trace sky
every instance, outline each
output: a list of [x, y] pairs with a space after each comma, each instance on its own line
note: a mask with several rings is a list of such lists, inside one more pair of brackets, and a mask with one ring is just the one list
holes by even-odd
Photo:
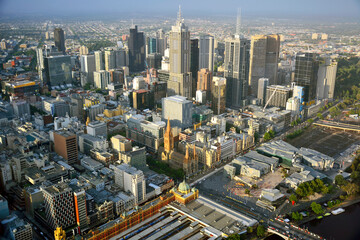
[[35, 16], [39, 15], [56, 16], [86, 15], [115, 14], [143, 14], [149, 16], [163, 14], [166, 16], [176, 15], [179, 4], [181, 4], [183, 15], [193, 16], [230, 15], [236, 15], [236, 9], [241, 7], [243, 16], [249, 15], [263, 17], [308, 17], [355, 18], [360, 18], [360, 0], [0, 0], [0, 15], [20, 15]]

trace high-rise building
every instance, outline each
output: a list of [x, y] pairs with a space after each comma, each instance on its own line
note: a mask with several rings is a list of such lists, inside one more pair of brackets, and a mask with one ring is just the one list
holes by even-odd
[[[284, 86], [278, 85], [269, 85], [271, 86], [267, 86], [266, 93], [266, 104], [268, 101], [268, 106], [273, 106], [277, 107], [286, 108], [286, 105], [288, 100], [292, 95], [292, 89]], [[270, 98], [270, 102], [269, 100]]]
[[227, 39], [225, 43], [225, 74], [227, 91], [226, 96], [226, 106], [232, 108], [239, 108], [246, 105], [246, 99], [248, 91], [249, 62], [250, 41], [244, 38], [234, 38]]
[[190, 70], [191, 74], [192, 72], [193, 88], [193, 95], [195, 90], [196, 92], [197, 84], [197, 80], [199, 68], [199, 39], [191, 39], [190, 42], [191, 47], [191, 51]]
[[156, 38], [146, 37], [146, 51], [147, 49], [146, 53], [147, 55], [149, 54], [156, 53], [157, 51], [157, 40]]
[[9, 211], [8, 202], [1, 194], [0, 196], [0, 219], [4, 219], [5, 218], [9, 215]]
[[144, 70], [145, 68], [145, 41], [143, 32], [138, 32], [138, 29], [136, 25], [130, 28], [130, 37], [128, 41], [129, 53], [129, 68], [130, 72], [139, 72]]
[[258, 84], [260, 78], [269, 78], [269, 84], [272, 85], [277, 84], [277, 78], [278, 62], [280, 47], [280, 36], [276, 34], [272, 35], [257, 35], [251, 37], [250, 63], [249, 78], [249, 85], [251, 94], [257, 96]]
[[33, 238], [33, 234], [31, 225], [27, 222], [22, 219], [12, 217], [8, 223], [9, 235], [6, 239], [17, 240], [32, 240]]
[[105, 70], [101, 70], [99, 71], [95, 71], [94, 74], [94, 86], [97, 88], [103, 89], [107, 89], [108, 85], [110, 82], [110, 72]]
[[94, 82], [95, 61], [95, 56], [93, 55], [83, 55], [80, 57], [81, 73], [81, 85], [84, 86], [88, 83], [91, 84], [95, 83]]
[[240, 23], [241, 19], [239, 10], [238, 14], [236, 26], [236, 32], [234, 36], [230, 38], [225, 40], [225, 70], [226, 86], [227, 90], [226, 95], [226, 107], [237, 109], [246, 105], [246, 99], [248, 91], [249, 65], [249, 61], [250, 41], [242, 37], [240, 33]]
[[262, 105], [263, 105], [266, 103], [264, 102], [266, 98], [266, 91], [267, 87], [269, 84], [269, 79], [267, 78], [260, 78], [258, 82], [257, 98], [260, 99]]
[[54, 131], [54, 144], [55, 152], [64, 158], [70, 166], [71, 165], [77, 163], [78, 163], [78, 147], [76, 134], [72, 133], [69, 131], [64, 130]]
[[63, 29], [59, 28], [55, 28], [54, 31], [54, 36], [55, 46], [57, 47], [58, 51], [63, 53], [64, 55], [65, 53], [65, 40], [64, 33]]
[[205, 68], [204, 68], [200, 70], [197, 75], [198, 75], [197, 79], [197, 90], [205, 91], [206, 93], [206, 99], [209, 100], [210, 100], [211, 96], [211, 88], [212, 76], [212, 72]]
[[193, 82], [192, 75], [190, 71], [190, 33], [188, 29], [185, 25], [183, 20], [181, 16], [181, 11], [179, 8], [179, 15], [175, 26], [172, 27], [170, 34], [170, 75], [168, 83], [168, 95], [180, 95], [191, 99], [193, 95]]
[[164, 33], [163, 29], [159, 29], [156, 33], [156, 39], [157, 53], [158, 53], [162, 56], [164, 56], [164, 52], [167, 47], [167, 37], [165, 35], [165, 31]]
[[226, 78], [216, 77], [214, 76], [212, 80], [211, 91], [211, 107], [215, 114], [219, 115], [225, 112], [226, 98]]
[[105, 49], [105, 70], [108, 71], [111, 69], [115, 69], [116, 67], [116, 55], [115, 51], [111, 49], [107, 49], [106, 51]]
[[294, 81], [296, 85], [304, 87], [304, 102], [309, 102], [316, 99], [316, 89], [318, 77], [319, 62], [317, 58], [317, 53], [304, 53], [302, 54], [297, 54], [295, 64], [295, 74]]
[[145, 177], [142, 171], [130, 166], [127, 164], [123, 164], [115, 166], [111, 165], [110, 168], [114, 169], [115, 177], [115, 184], [119, 185], [124, 191], [128, 191], [132, 193], [135, 197], [135, 201], [137, 205], [145, 200], [146, 200], [146, 186]]
[[199, 46], [199, 69], [207, 68], [209, 71], [213, 72], [214, 64], [214, 37], [210, 35], [202, 35], [201, 37], [200, 35]]
[[89, 52], [87, 47], [83, 45], [83, 47], [82, 45], [79, 49], [79, 54], [80, 56], [85, 55], [87, 55]]
[[334, 92], [336, 76], [337, 68], [337, 63], [336, 61], [332, 61], [330, 58], [326, 58], [322, 64], [319, 67], [318, 73], [317, 88], [316, 98], [319, 99], [333, 99], [334, 97]]
[[49, 86], [52, 87], [69, 84], [73, 83], [72, 82], [72, 76], [71, 57], [69, 56], [62, 55], [58, 56], [53, 56], [45, 57], [44, 60], [44, 64], [45, 78], [42, 82]]
[[120, 68], [126, 66], [128, 66], [128, 54], [127, 49], [123, 48], [122, 48], [115, 51], [115, 62], [116, 68]]
[[74, 191], [74, 204], [75, 208], [76, 220], [78, 226], [80, 230], [80, 232], [82, 232], [88, 228], [87, 214], [86, 201], [86, 194], [84, 190], [80, 189]]
[[189, 127], [192, 126], [192, 102], [186, 99], [186, 97], [185, 97], [177, 95], [175, 96], [168, 97], [162, 99], [162, 116], [163, 122], [170, 118], [171, 125], [174, 127], [178, 127], [184, 129]]
[[95, 70], [97, 71], [104, 70], [104, 66], [103, 57], [102, 51], [96, 51], [94, 52], [95, 60]]
[[64, 182], [59, 182], [59, 183], [43, 189], [45, 209], [46, 218], [49, 225], [52, 229], [56, 229], [56, 227], [60, 227], [65, 228], [72, 226], [76, 224], [75, 211], [74, 198], [72, 189]]

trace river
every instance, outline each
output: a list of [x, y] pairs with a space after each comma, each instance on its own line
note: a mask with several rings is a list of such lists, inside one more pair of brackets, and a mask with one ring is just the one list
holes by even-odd
[[322, 236], [328, 240], [360, 240], [360, 220], [359, 222], [360, 214], [360, 203], [350, 206], [345, 208], [345, 212], [338, 215], [332, 215], [319, 220], [320, 219], [316, 219], [305, 224], [302, 227], [308, 228], [308, 230], [314, 233], [318, 234]]

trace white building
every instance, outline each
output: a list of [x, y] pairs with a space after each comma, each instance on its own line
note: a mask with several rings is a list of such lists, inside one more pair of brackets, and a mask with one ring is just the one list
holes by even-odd
[[186, 99], [186, 97], [176, 95], [171, 97], [163, 98], [162, 101], [162, 117], [163, 121], [167, 121], [167, 119], [170, 119], [171, 125], [173, 127], [178, 127], [184, 129], [188, 127], [192, 126], [192, 102]]
[[105, 122], [97, 121], [92, 121], [94, 122], [90, 122], [87, 126], [87, 134], [91, 135], [92, 136], [96, 137], [100, 136], [107, 137], [107, 124]]
[[107, 89], [107, 87], [110, 82], [110, 72], [103, 70], [98, 71], [94, 72], [94, 84], [96, 88], [105, 89]]

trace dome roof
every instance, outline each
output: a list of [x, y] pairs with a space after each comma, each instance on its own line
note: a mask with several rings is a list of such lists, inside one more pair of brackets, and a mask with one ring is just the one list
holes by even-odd
[[185, 180], [179, 184], [178, 191], [182, 192], [183, 193], [188, 193], [190, 191], [190, 187], [185, 181]]

